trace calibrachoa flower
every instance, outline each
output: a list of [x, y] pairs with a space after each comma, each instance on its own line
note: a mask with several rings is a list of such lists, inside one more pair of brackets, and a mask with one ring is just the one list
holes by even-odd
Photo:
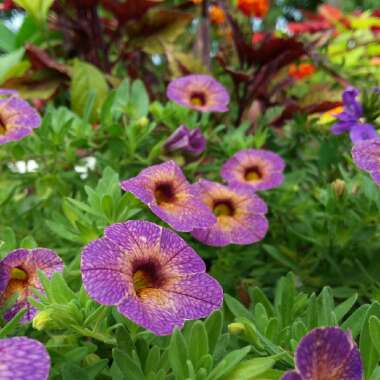
[[162, 164], [154, 165], [141, 171], [138, 176], [122, 182], [121, 185], [122, 189], [132, 193], [149, 207], [152, 212], [175, 229], [179, 231], [187, 232], [197, 228], [206, 228], [215, 223], [216, 219], [207, 207], [203, 204], [199, 198], [199, 194], [195, 187], [189, 184], [178, 165], [173, 161], [169, 161]]
[[198, 128], [194, 129], [190, 129], [184, 125], [180, 125], [174, 132], [167, 140], [164, 146], [165, 149], [170, 152], [172, 151], [181, 150], [192, 155], [197, 156], [201, 154], [204, 150], [206, 146], [206, 140], [202, 134], [201, 130]]
[[350, 333], [336, 327], [330, 327], [326, 328], [318, 328], [313, 330], [302, 339], [297, 349], [295, 358], [296, 364], [296, 370], [287, 372], [280, 380], [318, 380], [322, 379], [335, 380], [363, 380], [363, 375], [362, 366], [359, 351]]
[[43, 344], [36, 340], [25, 337], [12, 337], [14, 338], [0, 339], [0, 380], [44, 380], [48, 379], [50, 368], [50, 358], [46, 349]]
[[262, 18], [266, 16], [269, 10], [269, 0], [238, 0], [237, 7], [238, 5], [239, 10], [247, 16], [252, 16], [260, 18]]
[[205, 272], [205, 264], [197, 254], [185, 241], [172, 231], [147, 221], [127, 221], [129, 222], [111, 225], [106, 230], [103, 238], [93, 241], [85, 247], [81, 260], [81, 269], [84, 286], [89, 295], [99, 303], [107, 305], [116, 305], [119, 311], [129, 319], [158, 335], [170, 335], [175, 327], [182, 327], [185, 320], [204, 318], [222, 305], [223, 291], [219, 283]]
[[352, 156], [355, 163], [359, 168], [369, 173], [376, 184], [380, 186], [380, 138], [373, 139], [359, 142], [355, 144], [352, 150]]
[[17, 92], [13, 90], [0, 89], [0, 144], [4, 144], [13, 141], [19, 140], [30, 134], [34, 128], [38, 128], [40, 126], [41, 120], [38, 112], [25, 101], [17, 96]]
[[204, 229], [196, 229], [192, 231], [192, 235], [200, 241], [208, 245], [215, 246], [224, 246], [230, 244], [251, 244], [263, 239], [268, 229], [268, 222], [265, 216], [267, 209], [266, 203], [249, 190], [238, 187], [229, 187], [213, 182], [205, 180], [201, 180], [195, 185], [199, 187], [202, 200], [212, 211], [217, 218], [217, 223], [211, 227]]
[[212, 77], [208, 75], [196, 74], [192, 74], [172, 80], [169, 84], [167, 90], [167, 95], [169, 99], [183, 106], [204, 112], [224, 112], [228, 111], [228, 106], [230, 98], [226, 89], [217, 81]]
[[331, 132], [336, 135], [339, 135], [343, 133], [349, 133], [351, 140], [355, 143], [359, 141], [372, 139], [378, 136], [376, 130], [371, 124], [365, 123], [362, 121], [363, 113], [363, 107], [356, 99], [360, 92], [355, 88], [350, 87], [345, 90], [343, 94], [343, 106], [344, 104], [343, 112], [335, 115], [338, 120], [331, 128]]
[[283, 173], [285, 166], [283, 159], [279, 155], [267, 150], [246, 149], [238, 152], [224, 163], [221, 169], [221, 176], [230, 184], [241, 185], [252, 189], [253, 190], [265, 190], [274, 188], [280, 186], [284, 179]]
[[16, 302], [6, 313], [3, 317], [7, 320], [11, 319], [17, 312], [24, 308], [27, 308], [27, 312], [23, 317], [21, 321], [26, 322], [30, 321], [35, 316], [36, 310], [32, 307], [27, 300], [28, 297], [33, 295], [31, 288], [36, 288], [41, 291], [42, 287], [38, 278], [38, 270], [43, 271], [49, 278], [55, 272], [63, 271], [63, 261], [52, 251], [45, 248], [37, 248], [35, 249], [17, 249], [9, 253], [0, 263], [0, 306], [18, 292], [18, 296]]

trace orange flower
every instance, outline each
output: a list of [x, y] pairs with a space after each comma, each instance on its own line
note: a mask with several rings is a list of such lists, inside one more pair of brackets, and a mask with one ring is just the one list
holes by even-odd
[[309, 63], [302, 63], [298, 66], [295, 64], [290, 65], [288, 72], [289, 76], [290, 76], [297, 80], [300, 80], [313, 74], [316, 70], [315, 66]]
[[211, 5], [209, 8], [209, 17], [211, 22], [215, 24], [220, 25], [224, 23], [226, 19], [225, 14], [223, 10], [220, 6], [215, 5]]
[[247, 16], [253, 16], [261, 18], [265, 17], [268, 12], [269, 8], [269, 0], [238, 0], [238, 6], [239, 10]]
[[195, 4], [200, 4], [204, 1], [202, 0], [193, 0], [191, 1]]

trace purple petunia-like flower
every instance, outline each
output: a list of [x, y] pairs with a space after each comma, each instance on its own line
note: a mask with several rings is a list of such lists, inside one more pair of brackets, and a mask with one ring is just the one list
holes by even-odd
[[268, 222], [265, 216], [267, 209], [266, 203], [249, 190], [244, 188], [231, 186], [229, 187], [213, 182], [205, 180], [201, 180], [195, 185], [199, 187], [202, 200], [212, 211], [217, 219], [217, 223], [211, 227], [204, 229], [194, 229], [191, 235], [198, 240], [208, 245], [215, 246], [224, 246], [230, 244], [251, 244], [261, 240], [265, 237], [268, 229]]
[[195, 228], [205, 228], [214, 224], [217, 221], [211, 211], [203, 204], [199, 198], [199, 194], [196, 188], [188, 183], [179, 166], [173, 161], [169, 161], [162, 164], [154, 165], [141, 171], [138, 176], [122, 182], [121, 185], [122, 189], [132, 193], [149, 207], [153, 213], [171, 226], [176, 230], [186, 232], [193, 230]]
[[355, 163], [359, 168], [369, 173], [377, 185], [380, 186], [380, 138], [379, 138], [369, 140], [360, 142], [354, 145], [352, 151], [352, 156]]
[[172, 80], [169, 84], [167, 90], [167, 97], [171, 100], [185, 107], [197, 110], [203, 112], [224, 112], [228, 111], [228, 106], [230, 99], [228, 91], [216, 80], [212, 77], [208, 75], [196, 74], [192, 74]]
[[281, 185], [284, 179], [283, 173], [285, 166], [284, 160], [278, 155], [268, 150], [252, 149], [246, 149], [238, 152], [223, 164], [221, 171], [222, 178], [232, 185], [238, 185], [249, 188], [255, 191], [258, 190], [266, 190], [275, 188]]
[[13, 141], [19, 140], [30, 134], [34, 128], [38, 128], [41, 124], [41, 120], [38, 112], [25, 101], [18, 96], [15, 90], [0, 89], [0, 144], [4, 144]]
[[336, 327], [329, 327], [327, 328], [318, 328], [313, 330], [302, 339], [296, 351], [296, 370], [287, 372], [280, 380], [363, 380], [363, 373], [359, 350], [354, 342], [350, 333]]
[[363, 116], [363, 108], [356, 98], [360, 93], [358, 89], [350, 87], [343, 92], [343, 102], [344, 108], [342, 112], [334, 116], [339, 120], [331, 127], [331, 132], [336, 135], [339, 135], [343, 133], [349, 133], [352, 142], [356, 143], [360, 141], [376, 138], [378, 135], [375, 128], [370, 123], [364, 123], [361, 119]]
[[47, 380], [49, 376], [50, 366], [50, 358], [46, 349], [43, 344], [36, 340], [25, 337], [12, 337], [14, 338], [0, 339], [0, 380]]
[[20, 321], [27, 322], [33, 319], [36, 313], [36, 309], [30, 305], [27, 299], [30, 296], [34, 296], [31, 289], [35, 288], [42, 291], [42, 286], [40, 283], [37, 272], [40, 270], [44, 272], [46, 276], [50, 278], [54, 272], [59, 272], [63, 271], [63, 261], [52, 251], [45, 248], [37, 248], [33, 249], [17, 249], [9, 253], [0, 263], [0, 306], [16, 294], [18, 294], [15, 304], [5, 313], [4, 318], [9, 321], [20, 309], [26, 308], [27, 312]]
[[128, 221], [128, 222], [111, 225], [106, 230], [103, 238], [93, 241], [84, 248], [81, 259], [81, 270], [84, 287], [90, 296], [97, 302], [107, 305], [116, 305], [119, 311], [129, 319], [158, 335], [170, 335], [175, 327], [182, 327], [185, 320], [204, 318], [221, 306], [223, 298], [223, 291], [219, 283], [205, 272], [205, 264], [197, 254], [185, 241], [172, 231], [147, 221]]
[[167, 140], [164, 146], [165, 149], [169, 152], [180, 150], [191, 155], [196, 156], [200, 155], [205, 150], [206, 144], [206, 140], [202, 134], [201, 130], [198, 128], [194, 129], [190, 129], [184, 125], [179, 126]]

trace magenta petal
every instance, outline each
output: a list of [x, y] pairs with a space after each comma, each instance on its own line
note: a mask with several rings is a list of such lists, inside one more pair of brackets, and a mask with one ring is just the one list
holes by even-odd
[[87, 245], [82, 252], [81, 268], [83, 283], [89, 295], [99, 303], [117, 306], [119, 311], [128, 318], [158, 335], [166, 335], [171, 333], [175, 327], [182, 327], [186, 319], [203, 317], [222, 305], [223, 293], [220, 285], [212, 278], [205, 273], [205, 266], [202, 260], [186, 242], [172, 231], [146, 221], [129, 221], [107, 227], [104, 238], [99, 239]]
[[[330, 328], [322, 328], [314, 329], [302, 339], [297, 349], [296, 358], [297, 369], [303, 379], [308, 380], [320, 379], [343, 380], [362, 380], [362, 371], [358, 350], [352, 338], [351, 334], [339, 328], [332, 327]], [[350, 377], [341, 377], [350, 375]]]
[[[179, 166], [173, 161], [169, 161], [162, 164], [152, 166], [141, 171], [139, 175], [131, 179], [122, 182], [121, 185], [124, 191], [128, 191], [132, 193], [149, 207], [152, 212], [175, 229], [179, 231], [188, 232], [195, 228], [200, 228], [207, 227], [215, 223], [215, 218], [211, 212], [202, 203], [199, 199], [199, 195], [194, 188], [188, 183]], [[156, 198], [156, 190], [163, 186], [171, 191], [166, 201], [160, 203]]]
[[295, 371], [288, 371], [282, 376], [280, 380], [305, 380]]
[[38, 341], [24, 337], [13, 337], [15, 338], [0, 339], [0, 380], [47, 380], [49, 376], [50, 366], [50, 358], [44, 346]]

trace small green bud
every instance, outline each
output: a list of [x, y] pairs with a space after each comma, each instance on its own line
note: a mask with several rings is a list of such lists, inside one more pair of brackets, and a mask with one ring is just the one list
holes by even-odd
[[228, 330], [231, 335], [238, 335], [244, 332], [245, 331], [245, 327], [244, 324], [236, 322], [232, 323], [231, 322], [228, 326]]
[[142, 128], [146, 127], [149, 123], [149, 119], [146, 117], [142, 117], [137, 120], [137, 125]]
[[346, 182], [340, 179], [337, 179], [331, 183], [332, 188], [335, 193], [335, 195], [338, 197], [336, 198], [341, 198], [345, 192], [346, 190]]
[[43, 310], [37, 313], [35, 317], [33, 319], [32, 324], [34, 329], [41, 331], [47, 328], [51, 328], [51, 326], [53, 323], [52, 314], [52, 310], [46, 309], [48, 310]]

